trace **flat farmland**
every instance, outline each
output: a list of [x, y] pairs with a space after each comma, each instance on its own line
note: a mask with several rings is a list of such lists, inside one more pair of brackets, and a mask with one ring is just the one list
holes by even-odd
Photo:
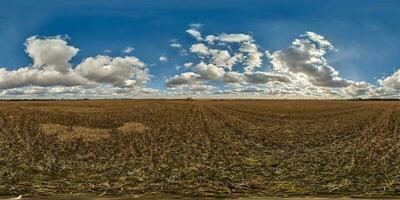
[[335, 196], [400, 196], [400, 101], [265, 100], [91, 100], [85, 101], [0, 101], [0, 195], [43, 195], [77, 193], [101, 195], [115, 195], [161, 193], [181, 195], [226, 197], [240, 195]]

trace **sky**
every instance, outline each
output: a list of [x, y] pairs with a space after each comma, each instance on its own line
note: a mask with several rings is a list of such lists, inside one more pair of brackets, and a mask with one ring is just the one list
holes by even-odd
[[63, 1], [45, 0], [31, 1], [16, 0], [0, 2], [0, 98], [184, 98], [188, 97], [221, 98], [374, 98], [398, 98], [400, 93], [400, 60], [400, 0], [339, 0], [335, 1], [313, 0], [258, 0], [217, 0], [213, 1], [195, 0], [159, 0], [135, 1], [77, 0]]

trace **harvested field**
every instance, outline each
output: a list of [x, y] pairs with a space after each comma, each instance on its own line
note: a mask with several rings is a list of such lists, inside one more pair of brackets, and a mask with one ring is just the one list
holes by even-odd
[[119, 195], [130, 194], [165, 193], [183, 195], [214, 196], [246, 195], [341, 196], [357, 195], [366, 196], [400, 196], [400, 101], [333, 101], [289, 100], [224, 100], [220, 101], [206, 100], [94, 100], [90, 101], [52, 101], [0, 102], [0, 195], [40, 195], [78, 193]]

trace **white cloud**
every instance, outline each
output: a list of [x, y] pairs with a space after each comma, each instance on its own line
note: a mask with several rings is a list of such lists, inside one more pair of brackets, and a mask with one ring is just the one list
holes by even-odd
[[215, 36], [215, 40], [218, 40], [224, 42], [234, 42], [238, 43], [243, 42], [248, 42], [253, 40], [251, 36], [244, 34], [229, 34], [223, 33], [216, 37]]
[[340, 77], [338, 72], [328, 64], [324, 56], [326, 55], [327, 51], [333, 50], [334, 48], [329, 42], [319, 35], [308, 31], [306, 34], [302, 35], [300, 39], [296, 39], [292, 42], [292, 46], [285, 50], [276, 51], [270, 54], [271, 63], [274, 69], [281, 72], [287, 72], [293, 74], [297, 74], [304, 75], [314, 86], [329, 87], [343, 87], [348, 86], [350, 82]]
[[179, 75], [176, 75], [166, 80], [166, 86], [169, 87], [178, 87], [184, 85], [190, 85], [199, 84], [201, 83], [200, 76], [201, 75], [191, 72], [186, 72]]
[[[328, 53], [336, 51], [333, 45], [321, 35], [311, 32], [300, 35], [287, 49], [271, 52], [261, 53], [262, 48], [251, 35], [239, 33], [227, 33], [208, 35], [204, 35], [199, 31], [201, 24], [194, 24], [186, 31], [196, 39], [189, 49], [195, 60], [187, 60], [193, 57], [186, 57], [183, 67], [175, 65], [177, 69], [184, 72], [166, 79], [166, 85], [169, 89], [165, 93], [145, 86], [152, 79], [147, 65], [134, 56], [116, 57], [101, 55], [86, 58], [76, 65], [71, 65], [71, 59], [79, 52], [78, 48], [68, 45], [67, 38], [62, 36], [48, 37], [32, 36], [25, 41], [25, 52], [33, 59], [31, 65], [11, 70], [7, 68], [0, 68], [0, 95], [4, 96], [39, 97], [43, 96], [90, 97], [105, 97], [112, 95], [120, 97], [134, 97], [142, 95], [178, 94], [215, 95], [220, 94], [265, 96], [272, 97], [305, 97], [328, 98], [383, 97], [398, 97], [400, 90], [400, 70], [387, 77], [378, 80], [378, 86], [365, 82], [357, 82], [342, 78], [333, 66], [329, 65], [325, 57]], [[182, 55], [189, 53], [176, 40], [172, 40], [170, 46], [178, 49]], [[263, 68], [264, 58], [270, 58], [271, 68], [267, 69]], [[133, 47], [127, 47], [122, 51], [127, 54], [133, 51]], [[169, 59], [162, 54], [158, 59], [163, 62]], [[220, 86], [224, 89], [218, 89], [216, 85]]]
[[190, 28], [185, 31], [197, 40], [200, 41], [204, 40], [203, 39], [201, 35], [201, 32], [198, 30], [201, 28], [202, 24], [196, 23], [194, 24], [190, 24], [189, 26]]
[[262, 52], [258, 51], [258, 48], [256, 44], [247, 42], [245, 44], [244, 42], [239, 50], [242, 52], [248, 53], [246, 62], [246, 66], [245, 70], [248, 72], [250, 72], [254, 70], [254, 68], [263, 66], [262, 65], [263, 63], [262, 57], [265, 55]]
[[225, 73], [223, 78], [223, 82], [228, 83], [242, 83], [244, 82], [244, 78], [242, 73], [237, 72], [233, 71], [230, 71]]
[[238, 53], [233, 56], [231, 56], [227, 50], [211, 50], [210, 52], [212, 56], [212, 63], [217, 66], [220, 67], [231, 69], [239, 60], [240, 62], [243, 56], [242, 54]]
[[191, 91], [198, 92], [209, 92], [214, 90], [215, 88], [214, 86], [208, 85], [191, 85], [190, 87], [187, 87], [185, 88]]
[[249, 86], [247, 87], [241, 88], [234, 90], [235, 92], [242, 93], [262, 93], [266, 92], [266, 89], [264, 88], [262, 88], [254, 86]]
[[198, 54], [202, 59], [206, 56], [212, 56], [210, 57], [212, 64], [213, 64], [219, 67], [223, 67], [229, 69], [238, 62], [242, 60], [243, 55], [240, 53], [236, 53], [235, 55], [231, 56], [228, 50], [225, 50], [211, 49], [204, 44], [202, 43], [196, 43], [198, 44], [193, 44], [190, 48], [190, 52]]
[[134, 52], [134, 48], [129, 46], [128, 46], [123, 50], [123, 53], [131, 53], [133, 50]]
[[[293, 41], [290, 47], [283, 50], [279, 50], [271, 53], [267, 50], [262, 50], [266, 53], [261, 52], [259, 46], [251, 35], [238, 33], [208, 34], [203, 39], [202, 34], [199, 30], [200, 26], [191, 26], [191, 30], [187, 32], [196, 38], [197, 42], [190, 47], [190, 52], [195, 54], [199, 60], [199, 64], [192, 68], [188, 68], [194, 64], [185, 65], [185, 69], [191, 69], [196, 75], [196, 85], [214, 83], [219, 81], [227, 85], [227, 87], [234, 87], [239, 89], [231, 90], [232, 93], [251, 91], [271, 95], [279, 96], [285, 95], [301, 97], [324, 98], [366, 97], [383, 95], [390, 96], [400, 92], [400, 70], [392, 75], [379, 80], [380, 87], [364, 82], [357, 82], [345, 79], [341, 77], [338, 71], [328, 63], [325, 57], [329, 53], [337, 51], [333, 46], [324, 36], [311, 32], [306, 32]], [[273, 68], [265, 70], [260, 70], [263, 65], [264, 54], [269, 59]], [[268, 87], [268, 90], [259, 86]], [[224, 94], [229, 90], [224, 90]]]
[[190, 50], [192, 53], [196, 53], [202, 56], [212, 55], [213, 63], [218, 66], [228, 67], [229, 68], [238, 62], [242, 62], [243, 60], [246, 67], [246, 71], [249, 72], [253, 71], [257, 67], [261, 67], [263, 63], [263, 58], [264, 54], [258, 50], [258, 48], [252, 36], [245, 34], [229, 34], [223, 33], [219, 35], [207, 35], [205, 40], [209, 45], [213, 45], [218, 40], [220, 46], [225, 46], [225, 43], [239, 43], [241, 47], [240, 46], [239, 52], [235, 52], [234, 56], [229, 55], [229, 51], [225, 50], [217, 49], [213, 49], [209, 47], [202, 43], [198, 43], [191, 46]]
[[145, 64], [135, 57], [131, 56], [127, 57], [121, 57], [111, 58], [113, 57], [98, 55], [100, 56], [86, 58], [84, 61], [77, 66], [76, 71], [81, 75], [90, 81], [93, 81], [99, 83], [108, 83], [113, 85], [117, 87], [124, 87], [141, 86], [145, 83], [150, 79], [147, 69], [143, 69], [145, 66]]
[[182, 48], [182, 45], [175, 42], [174, 42], [170, 44], [171, 47], [176, 48]]
[[19, 88], [15, 88], [1, 91], [0, 94], [4, 98], [46, 98], [50, 99], [55, 98], [77, 98], [75, 99], [90, 98], [147, 98], [158, 94], [160, 91], [156, 89], [148, 88], [121, 88], [104, 85], [96, 85], [91, 87], [81, 86], [74, 86], [70, 87], [62, 86], [42, 87], [38, 86], [28, 86]]
[[[242, 85], [255, 84], [264, 84], [272, 82], [280, 82], [291, 83], [288, 77], [280, 74], [276, 74], [269, 72], [253, 71], [262, 66], [264, 54], [258, 50], [258, 47], [254, 40], [250, 35], [242, 34], [228, 34], [224, 33], [217, 35], [207, 35], [205, 39], [206, 43], [195, 43], [189, 48], [190, 52], [198, 56], [200, 62], [192, 68], [193, 72], [186, 72], [167, 80], [166, 85], [171, 87], [171, 82], [179, 82], [179, 85], [193, 85], [193, 81], [197, 85], [206, 84], [210, 81], [218, 81], [226, 84], [230, 87], [242, 87]], [[226, 43], [239, 43], [238, 48], [232, 48]], [[193, 61], [189, 63], [185, 69], [193, 65]], [[197, 76], [192, 75], [190, 79], [187, 73], [193, 73]], [[186, 75], [187, 79], [183, 79], [182, 75]], [[239, 66], [243, 70], [237, 69]], [[215, 41], [218, 44], [214, 45]]]
[[193, 44], [190, 48], [189, 50], [193, 53], [196, 53], [202, 55], [209, 55], [210, 53], [210, 52], [207, 46], [206, 46], [202, 43], [196, 43], [198, 44]]
[[26, 52], [33, 60], [33, 67], [37, 69], [42, 69], [53, 70], [62, 73], [66, 73], [71, 70], [71, 66], [69, 62], [74, 56], [78, 53], [79, 49], [68, 45], [64, 38], [60, 36], [53, 37], [39, 38], [38, 36], [34, 36], [27, 39], [25, 44], [26, 48]]
[[397, 71], [391, 75], [385, 78], [381, 79], [378, 80], [378, 81], [382, 87], [383, 85], [383, 87], [395, 90], [399, 90], [400, 92], [400, 70]]
[[86, 91], [92, 88], [97, 88], [105, 86], [114, 88], [130, 88], [131, 91], [136, 90], [141, 90], [151, 77], [145, 64], [137, 58], [132, 56], [126, 57], [113, 57], [102, 55], [86, 58], [74, 68], [70, 62], [71, 58], [76, 55], [79, 49], [72, 46], [68, 45], [65, 37], [58, 36], [54, 37], [39, 37], [35, 36], [27, 39], [26, 44], [26, 51], [33, 61], [32, 66], [18, 68], [14, 70], [8, 70], [5, 68], [0, 68], [0, 88], [1, 94], [14, 94], [21, 93], [28, 94], [32, 93], [39, 94], [39, 91], [49, 93], [59, 93], [63, 91], [67, 93], [69, 89], [76, 88], [80, 88]]
[[352, 82], [349, 86], [345, 87], [344, 90], [345, 94], [350, 96], [353, 97], [368, 96], [373, 92], [376, 87], [368, 83], [364, 82]]
[[202, 79], [207, 80], [221, 80], [225, 72], [224, 69], [223, 69], [212, 64], [206, 64], [203, 62], [201, 62], [194, 67], [194, 72], [195, 72], [200, 75]]
[[210, 44], [214, 44], [214, 40], [215, 41], [219, 38], [217, 36], [213, 35], [207, 35], [205, 39], [206, 42]]
[[311, 41], [313, 41], [321, 47], [319, 48], [329, 49], [334, 50], [334, 46], [327, 40], [321, 35], [317, 34], [313, 32], [307, 32], [304, 34], [300, 36], [304, 37], [308, 37]]
[[[320, 35], [312, 32], [307, 32], [293, 41], [291, 46], [284, 50], [280, 50], [270, 53], [264, 49], [265, 53], [261, 52], [259, 46], [254, 38], [250, 35], [238, 33], [230, 34], [227, 33], [206, 35], [203, 40], [202, 34], [198, 31], [198, 27], [191, 27], [198, 32], [197, 42], [190, 47], [190, 52], [195, 54], [199, 58], [199, 63], [192, 68], [188, 68], [194, 64], [187, 65], [186, 69], [192, 70], [196, 75], [196, 84], [205, 84], [221, 82], [228, 87], [240, 88], [231, 92], [247, 91], [242, 88], [249, 88], [253, 91], [267, 91], [269, 95], [281, 95], [333, 98], [340, 98], [348, 96], [367, 96], [384, 92], [387, 94], [390, 89], [382, 89], [368, 83], [362, 82], [356, 82], [342, 78], [336, 70], [328, 64], [325, 57], [328, 53], [336, 51], [334, 47], [327, 39]], [[392, 88], [397, 86], [396, 79], [388, 77], [384, 80], [380, 80], [382, 85], [386, 85], [386, 88]], [[266, 70], [262, 70], [264, 55], [269, 58], [272, 68]], [[229, 43], [236, 43], [239, 45], [232, 45]], [[268, 87], [268, 90], [261, 87]]]
[[8, 71], [8, 70], [4, 68], [0, 68], [0, 90], [8, 89], [27, 86], [31, 85], [42, 86], [48, 86], [61, 85], [68, 86], [81, 85], [86, 84], [86, 80], [80, 76], [80, 75], [73, 71], [64, 73], [50, 69], [38, 69], [30, 67], [23, 67], [25, 68], [20, 68], [16, 70], [12, 70]]
[[202, 27], [204, 25], [200, 23], [193, 23], [189, 25], [191, 28], [195, 28], [198, 29]]
[[191, 28], [185, 31], [196, 39], [196, 40], [201, 41], [203, 40], [201, 36], [200, 30], [199, 32], [196, 28]]
[[183, 48], [183, 46], [177, 42], [177, 39], [172, 39], [171, 42], [170, 47], [174, 48], [179, 50], [179, 55], [184, 56], [188, 55], [187, 54], [187, 50]]
[[207, 43], [212, 44], [217, 41], [225, 43], [239, 43], [250, 42], [254, 41], [252, 37], [252, 36], [245, 34], [229, 34], [223, 33], [219, 35], [207, 35], [204, 40], [205, 40]]
[[189, 63], [184, 63], [184, 67], [187, 68], [191, 67], [192, 65], [193, 67], [193, 63], [191, 62], [187, 62]]
[[244, 73], [246, 82], [256, 84], [264, 84], [277, 81], [278, 82], [289, 83], [291, 82], [289, 78], [287, 76], [274, 74], [267, 72], [256, 72], [252, 73]]
[[168, 59], [165, 55], [161, 55], [159, 58], [160, 61], [163, 62], [168, 61]]

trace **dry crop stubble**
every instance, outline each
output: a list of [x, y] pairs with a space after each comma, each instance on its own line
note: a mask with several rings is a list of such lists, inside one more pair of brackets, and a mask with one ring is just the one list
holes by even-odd
[[336, 194], [344, 195], [355, 194], [400, 195], [400, 136], [399, 132], [400, 114], [400, 104], [396, 102], [340, 101], [322, 101], [246, 100], [225, 100], [221, 101], [203, 100], [97, 100], [93, 101], [54, 101], [0, 102], [0, 194], [47, 194], [76, 192], [104, 194], [115, 194], [160, 192], [199, 195], [214, 195], [225, 196], [233, 193], [248, 194], [268, 194], [303, 195]]

